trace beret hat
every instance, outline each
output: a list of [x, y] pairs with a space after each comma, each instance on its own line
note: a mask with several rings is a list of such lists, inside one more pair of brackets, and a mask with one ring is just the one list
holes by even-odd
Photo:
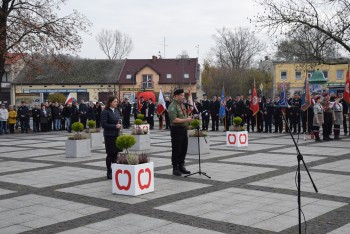
[[185, 92], [184, 91], [183, 89], [178, 89], [176, 90], [175, 90], [173, 94], [176, 95], [178, 95]]

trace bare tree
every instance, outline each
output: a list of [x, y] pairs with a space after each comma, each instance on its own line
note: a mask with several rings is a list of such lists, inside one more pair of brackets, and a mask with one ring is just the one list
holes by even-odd
[[287, 39], [281, 41], [278, 45], [278, 50], [276, 56], [278, 60], [290, 61], [307, 62], [324, 63], [331, 60], [334, 60], [340, 57], [338, 50], [339, 45], [337, 44], [327, 36], [323, 34], [315, 29], [311, 29], [305, 26], [300, 28], [295, 32], [289, 32], [286, 37]]
[[76, 11], [64, 17], [60, 17], [56, 14], [61, 4], [66, 2], [66, 0], [3, 0], [0, 6], [0, 78], [5, 73], [4, 66], [8, 52], [15, 53], [25, 53], [31, 55], [35, 54], [35, 56], [61, 54], [69, 51], [75, 53], [81, 48], [82, 40], [79, 31], [87, 32], [90, 24], [86, 17], [80, 14]]
[[290, 33], [293, 32], [298, 33], [301, 29], [306, 28], [314, 30], [322, 34], [323, 40], [324, 42], [332, 41], [338, 44], [348, 52], [350, 52], [350, 2], [347, 0], [256, 0], [256, 2], [264, 8], [264, 12], [259, 14], [251, 20], [255, 22], [260, 29], [267, 29], [270, 35], [285, 35], [286, 32]]
[[263, 48], [263, 44], [256, 38], [253, 32], [246, 28], [239, 28], [231, 30], [231, 29], [224, 28], [220, 30], [217, 30], [217, 34], [213, 36], [216, 44], [215, 48], [213, 49], [217, 62], [221, 66], [226, 67], [230, 69], [239, 68], [247, 68], [252, 64], [253, 58], [257, 53], [261, 52]]
[[103, 52], [110, 60], [115, 59], [122, 59], [128, 56], [131, 51], [132, 51], [133, 47], [133, 43], [132, 39], [129, 35], [125, 34], [122, 33], [117, 30], [111, 30], [103, 29], [96, 37], [96, 39], [98, 43], [100, 48]]

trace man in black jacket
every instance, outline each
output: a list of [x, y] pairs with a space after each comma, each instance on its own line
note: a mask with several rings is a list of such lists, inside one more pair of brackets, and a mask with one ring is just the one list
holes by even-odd
[[79, 107], [79, 111], [80, 121], [84, 126], [84, 128], [86, 128], [87, 116], [87, 109], [88, 109], [87, 105], [86, 105], [84, 100], [82, 99], [80, 104]]
[[154, 129], [154, 121], [155, 105], [154, 106], [153, 102], [152, 98], [149, 98], [147, 108], [146, 114], [147, 116], [147, 121], [150, 125], [150, 128], [151, 130]]
[[123, 126], [125, 129], [129, 129], [130, 125], [131, 106], [131, 104], [129, 102], [128, 98], [125, 98], [124, 104], [123, 104], [122, 108], [123, 122]]
[[202, 130], [208, 130], [209, 120], [210, 106], [210, 102], [211, 101], [207, 100], [207, 95], [205, 94], [203, 94], [203, 99], [205, 100], [202, 100], [202, 109], [201, 113], [202, 121]]
[[212, 127], [211, 131], [218, 131], [219, 125], [219, 119], [220, 103], [217, 99], [217, 95], [215, 95], [212, 97], [212, 101], [210, 103], [210, 113], [212, 120]]
[[25, 132], [28, 133], [27, 122], [28, 117], [29, 119], [29, 110], [27, 106], [26, 105], [25, 101], [22, 101], [20, 106], [18, 110], [18, 117], [20, 121], [21, 131], [23, 134], [25, 130]]
[[39, 132], [40, 118], [40, 109], [39, 109], [37, 104], [36, 103], [33, 109], [32, 109], [33, 125], [33, 132]]

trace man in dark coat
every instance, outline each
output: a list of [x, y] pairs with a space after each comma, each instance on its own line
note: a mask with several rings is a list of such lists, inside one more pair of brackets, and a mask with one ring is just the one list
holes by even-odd
[[218, 131], [219, 125], [219, 119], [220, 103], [217, 99], [217, 95], [213, 95], [212, 100], [210, 103], [210, 113], [212, 120], [212, 127], [211, 131]]
[[202, 130], [208, 130], [209, 122], [210, 105], [209, 99], [208, 101], [207, 99], [207, 95], [205, 94], [203, 95], [202, 106], [201, 116], [202, 118]]
[[130, 124], [131, 108], [131, 104], [129, 102], [128, 98], [125, 98], [124, 104], [123, 104], [122, 108], [123, 122], [123, 126], [125, 129], [129, 129], [130, 128]]
[[29, 110], [27, 106], [26, 105], [25, 101], [22, 101], [20, 107], [18, 109], [18, 113], [17, 115], [20, 121], [21, 131], [23, 134], [24, 132], [28, 133], [28, 130], [26, 122], [29, 117]]
[[154, 106], [153, 102], [152, 98], [149, 98], [149, 100], [146, 113], [147, 117], [147, 121], [150, 125], [150, 128], [151, 130], [154, 129], [154, 121], [155, 105]]
[[32, 110], [33, 124], [33, 132], [39, 132], [40, 120], [40, 108], [39, 110], [37, 103]]
[[84, 128], [86, 128], [87, 116], [87, 109], [88, 109], [87, 105], [86, 105], [84, 100], [82, 99], [80, 104], [79, 105], [79, 113], [80, 121], [84, 126]]

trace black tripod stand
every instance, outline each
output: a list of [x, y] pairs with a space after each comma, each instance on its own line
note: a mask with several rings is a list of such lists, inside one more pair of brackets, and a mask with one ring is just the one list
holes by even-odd
[[[201, 131], [199, 127], [197, 127], [197, 133], [198, 147], [199, 163], [199, 169], [198, 171], [185, 176], [183, 177], [188, 177], [196, 174], [203, 175], [210, 179], [212, 178], [206, 174], [208, 173], [206, 173], [201, 171], [201, 162], [200, 147], [200, 141], [199, 134]], [[207, 143], [206, 138], [203, 136], [206, 143]]]
[[282, 117], [286, 126], [287, 129], [293, 141], [296, 148], [297, 154], [298, 165], [297, 169], [298, 185], [297, 183], [298, 197], [298, 216], [299, 230], [299, 234], [301, 234], [301, 180], [300, 165], [300, 161], [302, 161], [305, 168], [311, 181], [313, 186], [316, 193], [318, 193], [318, 191], [314, 182], [312, 178], [306, 165], [302, 155], [295, 140], [293, 135], [289, 127], [286, 119], [283, 113], [282, 112]]

